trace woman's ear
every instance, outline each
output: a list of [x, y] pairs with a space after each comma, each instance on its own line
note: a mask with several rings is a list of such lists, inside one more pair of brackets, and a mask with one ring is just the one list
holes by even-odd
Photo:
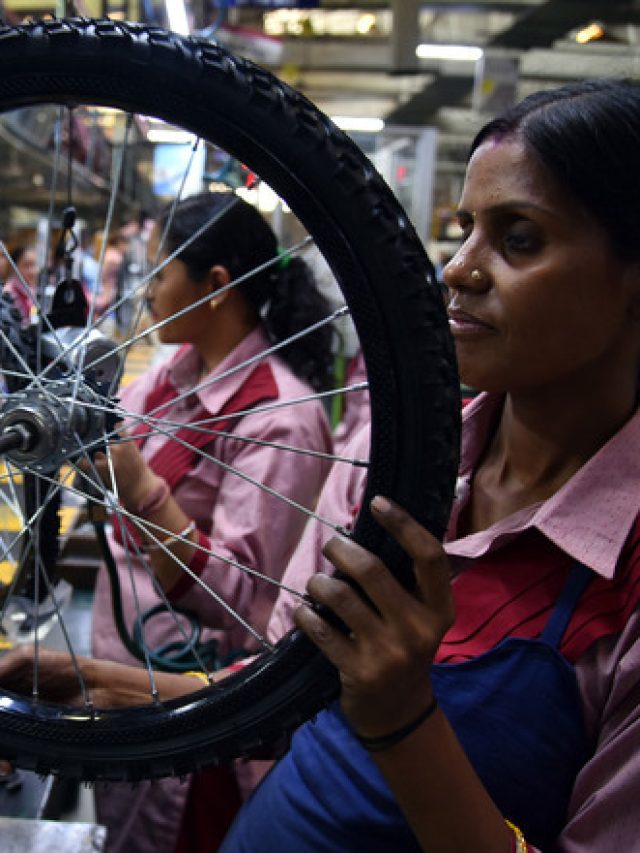
[[227, 297], [231, 290], [226, 290], [222, 293], [218, 292], [227, 285], [231, 281], [231, 277], [227, 268], [221, 265], [216, 265], [210, 269], [208, 276], [208, 284], [212, 297], [209, 303], [212, 310], [215, 310]]

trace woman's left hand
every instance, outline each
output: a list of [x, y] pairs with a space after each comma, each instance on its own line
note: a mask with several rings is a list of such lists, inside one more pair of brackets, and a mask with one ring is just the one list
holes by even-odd
[[450, 587], [450, 564], [441, 543], [397, 505], [383, 498], [377, 498], [371, 503], [374, 516], [413, 559], [417, 586], [411, 593], [404, 589], [379, 559], [353, 541], [334, 537], [325, 547], [324, 552], [338, 570], [356, 582], [370, 600], [371, 605], [348, 582], [323, 574], [314, 575], [307, 585], [309, 596], [329, 608], [348, 626], [349, 634], [331, 625], [306, 604], [295, 612], [296, 623], [340, 671], [342, 708], [359, 735], [370, 737], [385, 735], [414, 720], [433, 701], [429, 673], [434, 656], [442, 638], [453, 622], [454, 608]]

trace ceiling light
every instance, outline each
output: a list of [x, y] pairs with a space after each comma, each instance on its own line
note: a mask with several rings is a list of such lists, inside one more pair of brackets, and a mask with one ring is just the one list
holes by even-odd
[[147, 141], [154, 143], [179, 144], [194, 144], [196, 137], [192, 134], [186, 131], [175, 130], [168, 128], [150, 128], [147, 132]]
[[339, 116], [331, 116], [332, 121], [340, 128], [345, 131], [358, 132], [367, 132], [371, 133], [380, 132], [384, 127], [384, 122], [381, 118], [373, 117]]
[[416, 56], [422, 59], [436, 59], [466, 61], [475, 61], [481, 58], [483, 54], [483, 50], [479, 47], [459, 45], [427, 44], [419, 44], [416, 49]]
[[372, 13], [367, 13], [361, 15], [356, 24], [356, 30], [359, 35], [368, 35], [376, 26], [377, 21], [376, 19], [376, 15]]
[[576, 33], [575, 38], [576, 42], [580, 44], [586, 44], [592, 41], [604, 38], [605, 32], [604, 27], [599, 23], [593, 22]]
[[390, 29], [390, 14], [382, 10], [376, 13], [359, 11], [358, 9], [327, 9], [313, 8], [295, 9], [291, 8], [265, 12], [263, 23], [265, 33], [275, 36], [291, 36], [312, 34], [319, 37], [347, 37], [369, 35], [375, 32], [382, 32]]
[[185, 4], [185, 0], [165, 0], [166, 10], [169, 28], [172, 31], [181, 35], [189, 35], [189, 27]]

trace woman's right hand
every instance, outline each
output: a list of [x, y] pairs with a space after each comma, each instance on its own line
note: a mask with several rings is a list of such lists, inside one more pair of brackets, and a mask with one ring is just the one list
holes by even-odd
[[91, 460], [87, 459], [79, 460], [76, 464], [81, 473], [76, 484], [79, 489], [91, 492], [97, 488], [98, 494], [105, 488], [116, 493], [119, 503], [130, 512], [139, 513], [151, 494], [158, 489], [159, 484], [163, 483], [162, 478], [158, 477], [147, 463], [139, 449], [126, 430], [122, 429], [118, 439], [109, 443], [108, 452], [100, 451], [94, 453]]
[[[118, 500], [130, 512], [137, 512], [148, 496], [157, 486], [159, 479], [148, 465], [134, 442], [128, 439], [127, 434], [123, 433], [124, 440], [112, 443], [109, 448], [110, 462], [104, 452], [96, 453], [91, 466], [87, 463], [80, 465], [87, 474], [97, 474], [106, 488], [112, 490], [117, 489]], [[115, 486], [112, 480], [112, 472], [117, 482]]]
[[450, 588], [450, 565], [441, 543], [399, 506], [386, 499], [378, 498], [372, 504], [373, 516], [398, 542], [413, 560], [417, 586], [413, 592], [406, 591], [378, 558], [351, 540], [335, 537], [325, 546], [324, 553], [341, 573], [355, 582], [366, 594], [368, 601], [351, 585], [339, 578], [320, 573], [313, 576], [306, 587], [310, 597], [334, 612], [348, 628], [347, 633], [331, 625], [309, 606], [303, 605], [295, 613], [295, 622], [339, 669], [341, 680], [341, 705], [356, 731], [365, 737], [378, 737], [406, 725], [419, 716], [433, 701], [429, 675], [431, 664], [441, 640], [454, 620], [454, 606]]

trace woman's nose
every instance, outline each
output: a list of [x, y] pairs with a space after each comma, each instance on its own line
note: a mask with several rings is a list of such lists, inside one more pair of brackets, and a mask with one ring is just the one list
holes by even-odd
[[450, 290], [465, 289], [484, 290], [489, 286], [489, 276], [483, 267], [481, 257], [465, 253], [460, 250], [443, 269], [442, 277], [445, 285]]

